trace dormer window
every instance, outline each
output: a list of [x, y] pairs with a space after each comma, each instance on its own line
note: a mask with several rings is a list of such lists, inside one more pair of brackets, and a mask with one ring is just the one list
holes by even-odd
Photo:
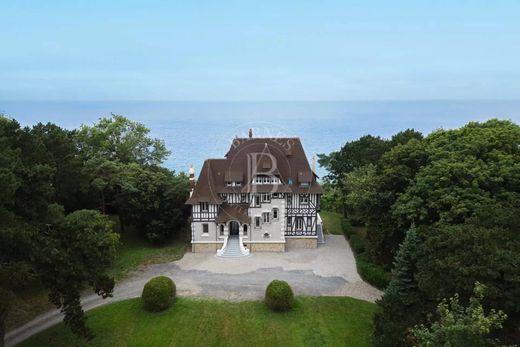
[[308, 188], [310, 185], [310, 183], [308, 182], [301, 182], [300, 185], [301, 188]]

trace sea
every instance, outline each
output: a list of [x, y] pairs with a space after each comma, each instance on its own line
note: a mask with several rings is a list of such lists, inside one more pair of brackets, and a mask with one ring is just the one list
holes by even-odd
[[[339, 150], [343, 144], [368, 134], [389, 138], [399, 131], [411, 128], [427, 134], [435, 130], [456, 128], [472, 121], [483, 121], [493, 118], [505, 119], [520, 123], [520, 101], [452, 101], [448, 100], [426, 101], [353, 101], [331, 102], [185, 102], [163, 101], [0, 101], [0, 112], [14, 118], [23, 126], [52, 122], [70, 130], [83, 124], [92, 125], [101, 117], [109, 117], [112, 113], [123, 115], [131, 119], [145, 124], [150, 130], [152, 136], [163, 140], [172, 153], [163, 165], [178, 172], [187, 172], [189, 165], [193, 165], [197, 173], [206, 158], [223, 158], [235, 137], [246, 137], [251, 127], [254, 137], [269, 137], [273, 138], [294, 136], [300, 138], [310, 163], [314, 155]], [[326, 174], [326, 170], [318, 165], [317, 174], [322, 177]]]

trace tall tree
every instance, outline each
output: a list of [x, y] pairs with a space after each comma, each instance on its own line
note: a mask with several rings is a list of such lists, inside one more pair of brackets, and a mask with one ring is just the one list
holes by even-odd
[[409, 330], [418, 320], [422, 319], [423, 312], [414, 308], [418, 304], [428, 306], [418, 289], [415, 277], [417, 273], [416, 265], [418, 248], [420, 244], [420, 239], [415, 229], [411, 229], [406, 234], [406, 236], [397, 253], [391, 280], [381, 300], [377, 304], [383, 309], [374, 316], [374, 333], [373, 337], [375, 346], [401, 346], [406, 345], [409, 334]]
[[111, 296], [115, 281], [107, 275], [107, 271], [115, 256], [118, 234], [112, 232], [111, 224], [107, 218], [96, 211], [88, 210], [78, 210], [64, 217], [62, 207], [58, 205], [50, 205], [48, 217], [50, 224], [47, 230], [40, 233], [37, 239], [38, 245], [35, 257], [37, 268], [44, 284], [50, 291], [49, 297], [51, 302], [61, 309], [65, 316], [64, 320], [74, 333], [87, 338], [92, 338], [92, 334], [86, 326], [84, 313], [81, 306], [80, 298], [81, 290], [86, 282], [96, 293], [104, 298]]
[[113, 114], [110, 118], [101, 118], [98, 123], [92, 126], [82, 125], [76, 135], [76, 140], [82, 154], [86, 160], [94, 158], [102, 158], [113, 161], [118, 161], [124, 164], [135, 163], [143, 165], [157, 165], [162, 163], [170, 153], [166, 148], [162, 140], [149, 137], [150, 130], [140, 123], [132, 121], [120, 115]]
[[448, 302], [445, 298], [437, 307], [438, 320], [434, 321], [429, 328], [424, 325], [416, 326], [412, 332], [418, 347], [448, 346], [469, 347], [507, 347], [491, 336], [493, 332], [502, 328], [502, 324], [508, 316], [503, 311], [492, 309], [486, 314], [482, 303], [486, 289], [485, 286], [477, 282], [474, 288], [474, 295], [470, 298], [467, 308], [461, 305], [457, 294], [450, 298]]

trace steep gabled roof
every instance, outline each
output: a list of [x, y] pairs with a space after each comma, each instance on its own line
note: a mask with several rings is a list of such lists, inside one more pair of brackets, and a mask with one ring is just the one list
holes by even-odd
[[[244, 193], [254, 190], [258, 192], [276, 192], [311, 193], [322, 194], [322, 188], [316, 180], [317, 176], [311, 170], [302, 145], [299, 138], [235, 138], [224, 159], [210, 159], [205, 161], [191, 198], [186, 203], [191, 204], [201, 202], [222, 203], [217, 193]], [[274, 175], [280, 178], [282, 185], [258, 185], [254, 187], [251, 183], [252, 175], [261, 175], [264, 174]], [[242, 181], [242, 186], [226, 186], [228, 181]], [[309, 182], [308, 186], [300, 186], [304, 182]]]

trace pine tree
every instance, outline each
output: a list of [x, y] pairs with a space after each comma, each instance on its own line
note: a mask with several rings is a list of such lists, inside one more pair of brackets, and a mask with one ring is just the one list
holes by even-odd
[[404, 240], [399, 249], [394, 262], [394, 268], [391, 281], [385, 291], [385, 297], [390, 297], [404, 305], [410, 305], [417, 301], [417, 284], [414, 278], [414, 275], [416, 271], [416, 255], [420, 240], [420, 239], [414, 227], [408, 231]]
[[373, 340], [374, 346], [401, 346], [406, 345], [406, 341], [409, 329], [417, 322], [417, 315], [413, 305], [420, 301], [420, 294], [414, 277], [416, 270], [416, 257], [420, 239], [415, 229], [411, 228], [407, 233], [405, 238], [400, 247], [395, 259], [392, 279], [384, 294], [383, 298], [377, 304], [383, 309], [374, 317], [374, 331]]

